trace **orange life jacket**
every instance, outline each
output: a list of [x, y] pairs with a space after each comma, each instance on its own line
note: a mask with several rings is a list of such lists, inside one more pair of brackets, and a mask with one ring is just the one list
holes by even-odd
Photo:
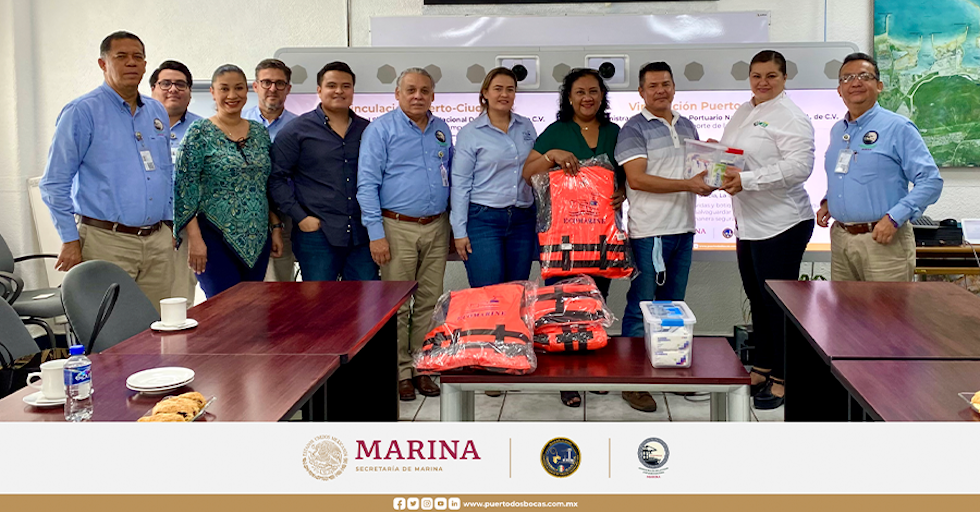
[[548, 172], [548, 179], [538, 181], [539, 215], [539, 235], [541, 275], [546, 278], [584, 274], [609, 278], [622, 278], [630, 276], [635, 268], [627, 237], [617, 226], [615, 220], [615, 211], [609, 201], [615, 190], [615, 176], [612, 170], [599, 166], [580, 167], [575, 177], [560, 170]]
[[417, 370], [424, 372], [439, 372], [462, 368], [483, 369], [513, 374], [529, 373], [535, 369], [536, 364], [531, 337], [531, 329], [525, 316], [528, 299], [526, 286], [517, 282], [451, 292], [440, 299], [445, 321], [429, 332], [415, 360]]
[[594, 323], [586, 325], [548, 325], [536, 328], [534, 338], [535, 347], [546, 352], [588, 351], [603, 348], [607, 343], [608, 337], [606, 331], [600, 324]]
[[600, 290], [593, 284], [557, 284], [553, 286], [541, 287], [537, 288], [537, 298], [534, 304], [535, 328], [550, 324], [579, 324], [610, 321], [609, 314], [604, 305]]

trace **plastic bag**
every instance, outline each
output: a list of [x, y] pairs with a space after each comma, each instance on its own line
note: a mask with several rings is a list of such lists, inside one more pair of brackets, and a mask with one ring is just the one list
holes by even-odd
[[729, 165], [743, 169], [745, 164], [744, 152], [740, 149], [730, 148], [722, 144], [698, 141], [693, 139], [686, 139], [685, 144], [685, 169], [688, 179], [702, 172], [708, 171], [703, 180], [708, 186], [718, 188], [722, 185], [726, 171]]
[[537, 227], [540, 250], [541, 276], [545, 278], [579, 275], [589, 275], [610, 278], [628, 278], [633, 275], [635, 266], [628, 238], [624, 230], [617, 223], [617, 216], [610, 199], [616, 189], [615, 173], [607, 157], [602, 155], [581, 162], [579, 171], [573, 176], [559, 170], [534, 175], [531, 179], [537, 201]]
[[427, 335], [422, 347], [414, 356], [416, 369], [422, 373], [435, 373], [458, 369], [478, 369], [518, 375], [530, 373], [536, 369], [537, 363], [533, 348], [532, 336], [534, 319], [533, 314], [536, 284], [525, 281], [514, 282], [451, 292], [442, 295], [437, 303], [433, 317], [433, 328]]
[[604, 328], [611, 326], [615, 319], [612, 313], [606, 305], [593, 279], [587, 276], [582, 275], [563, 280], [552, 286], [537, 287], [536, 300], [533, 306], [535, 320], [534, 345], [537, 350], [547, 352], [586, 351], [603, 348], [607, 344], [608, 336]]
[[614, 316], [605, 303], [602, 296], [593, 279], [587, 276], [581, 275], [560, 281], [552, 286], [539, 286], [536, 291], [536, 300], [533, 307], [535, 323], [535, 329], [551, 324], [569, 325], [598, 323], [604, 327], [610, 327], [614, 321]]
[[534, 341], [535, 348], [541, 351], [551, 352], [588, 351], [601, 349], [607, 345], [608, 335], [604, 327], [600, 324], [595, 323], [582, 325], [567, 324], [563, 325], [559, 324], [546, 325], [535, 330]]

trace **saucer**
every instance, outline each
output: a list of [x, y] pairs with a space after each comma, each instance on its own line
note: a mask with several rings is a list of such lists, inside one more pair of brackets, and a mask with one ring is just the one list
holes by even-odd
[[176, 331], [183, 330], [195, 327], [198, 325], [198, 321], [194, 319], [188, 318], [184, 324], [176, 326], [167, 325], [160, 321], [153, 322], [150, 326], [151, 329], [159, 331]]
[[150, 369], [138, 372], [131, 375], [127, 378], [126, 383], [127, 388], [140, 392], [149, 393], [161, 392], [181, 387], [193, 381], [195, 376], [194, 371], [190, 369], [181, 367], [163, 367]]
[[23, 397], [23, 401], [29, 405], [40, 408], [46, 408], [62, 406], [66, 403], [66, 398], [51, 400], [43, 397], [42, 391], [39, 391]]

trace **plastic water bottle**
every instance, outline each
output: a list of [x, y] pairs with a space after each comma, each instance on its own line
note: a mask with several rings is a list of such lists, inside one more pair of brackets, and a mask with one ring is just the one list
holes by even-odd
[[70, 357], [64, 365], [64, 380], [66, 388], [65, 417], [67, 421], [72, 422], [90, 421], [93, 412], [91, 362], [84, 354], [84, 345], [74, 345], [69, 348]]

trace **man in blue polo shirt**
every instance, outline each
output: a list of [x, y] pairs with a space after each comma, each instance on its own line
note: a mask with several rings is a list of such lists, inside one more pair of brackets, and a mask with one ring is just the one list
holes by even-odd
[[304, 281], [325, 280], [374, 280], [378, 278], [378, 268], [371, 257], [367, 232], [361, 221], [361, 213], [356, 199], [359, 150], [362, 134], [370, 123], [350, 110], [354, 97], [355, 74], [345, 62], [330, 62], [317, 73], [317, 93], [321, 103], [313, 110], [301, 115], [280, 131], [272, 149], [273, 170], [269, 180], [270, 193], [281, 211], [293, 219], [295, 228], [292, 233], [293, 249], [299, 262]]
[[99, 64], [106, 80], [101, 86], [67, 104], [58, 118], [45, 172], [40, 184], [42, 199], [49, 208], [56, 228], [63, 243], [56, 265], [57, 270], [66, 271], [83, 260], [107, 260], [125, 269], [157, 308], [161, 299], [169, 296], [173, 279], [173, 259], [172, 231], [167, 224], [172, 220], [173, 166], [170, 153], [169, 114], [157, 100], [139, 94], [138, 87], [146, 68], [144, 45], [135, 34], [120, 31], [109, 35], [101, 42]]
[[[171, 132], [169, 141], [172, 161], [175, 165], [178, 149], [190, 124], [202, 117], [187, 110], [191, 100], [192, 74], [185, 64], [172, 60], [167, 60], [151, 73], [149, 81], [152, 97], [163, 104], [168, 113]], [[170, 296], [175, 297], [184, 297], [188, 299], [187, 308], [193, 307], [197, 280], [194, 273], [187, 265], [189, 244], [182, 244], [179, 250], [175, 253], [174, 278]]]
[[831, 229], [832, 279], [842, 281], [912, 281], [915, 267], [915, 242], [909, 221], [919, 218], [927, 207], [937, 201], [942, 191], [943, 182], [936, 165], [916, 127], [908, 118], [884, 109], [878, 105], [877, 99], [883, 88], [876, 61], [868, 54], [854, 53], [846, 57], [839, 73], [839, 92], [848, 110], [846, 117], [833, 126], [825, 159], [828, 189], [817, 215], [818, 225], [827, 227], [831, 218], [837, 220]]
[[448, 202], [453, 145], [448, 124], [429, 111], [434, 95], [434, 81], [428, 72], [420, 68], [408, 68], [398, 76], [395, 94], [399, 107], [373, 121], [364, 132], [360, 149], [357, 196], [362, 212], [362, 221], [368, 232], [372, 257], [381, 268], [381, 278], [385, 280], [419, 282], [413, 305], [407, 303], [398, 311], [398, 351], [399, 395], [402, 400], [415, 400], [415, 387], [425, 396], [439, 396], [439, 387], [427, 376], [415, 376], [412, 355], [421, 347], [430, 325], [433, 309], [442, 292], [449, 241]]
[[[698, 138], [696, 127], [690, 120], [671, 109], [675, 91], [671, 68], [664, 61], [643, 65], [639, 74], [640, 85], [638, 91], [645, 105], [640, 113], [630, 118], [619, 133], [615, 154], [626, 173], [629, 204], [629, 233], [639, 274], [631, 283], [622, 324], [623, 336], [640, 337], [644, 336], [644, 324], [639, 302], [655, 300], [684, 300], [692, 256], [695, 227], [695, 210], [696, 194], [709, 195], [713, 189], [705, 184], [702, 175], [686, 178], [684, 161], [684, 140]], [[649, 412], [656, 411], [657, 404], [648, 392], [622, 392], [633, 409]]]
[[170, 142], [172, 161], [176, 163], [176, 153], [183, 138], [190, 124], [202, 117], [187, 110], [191, 100], [191, 88], [193, 84], [191, 72], [185, 64], [172, 60], [166, 60], [156, 69], [152, 72], [149, 81], [152, 97], [161, 103], [167, 111], [171, 130]]

